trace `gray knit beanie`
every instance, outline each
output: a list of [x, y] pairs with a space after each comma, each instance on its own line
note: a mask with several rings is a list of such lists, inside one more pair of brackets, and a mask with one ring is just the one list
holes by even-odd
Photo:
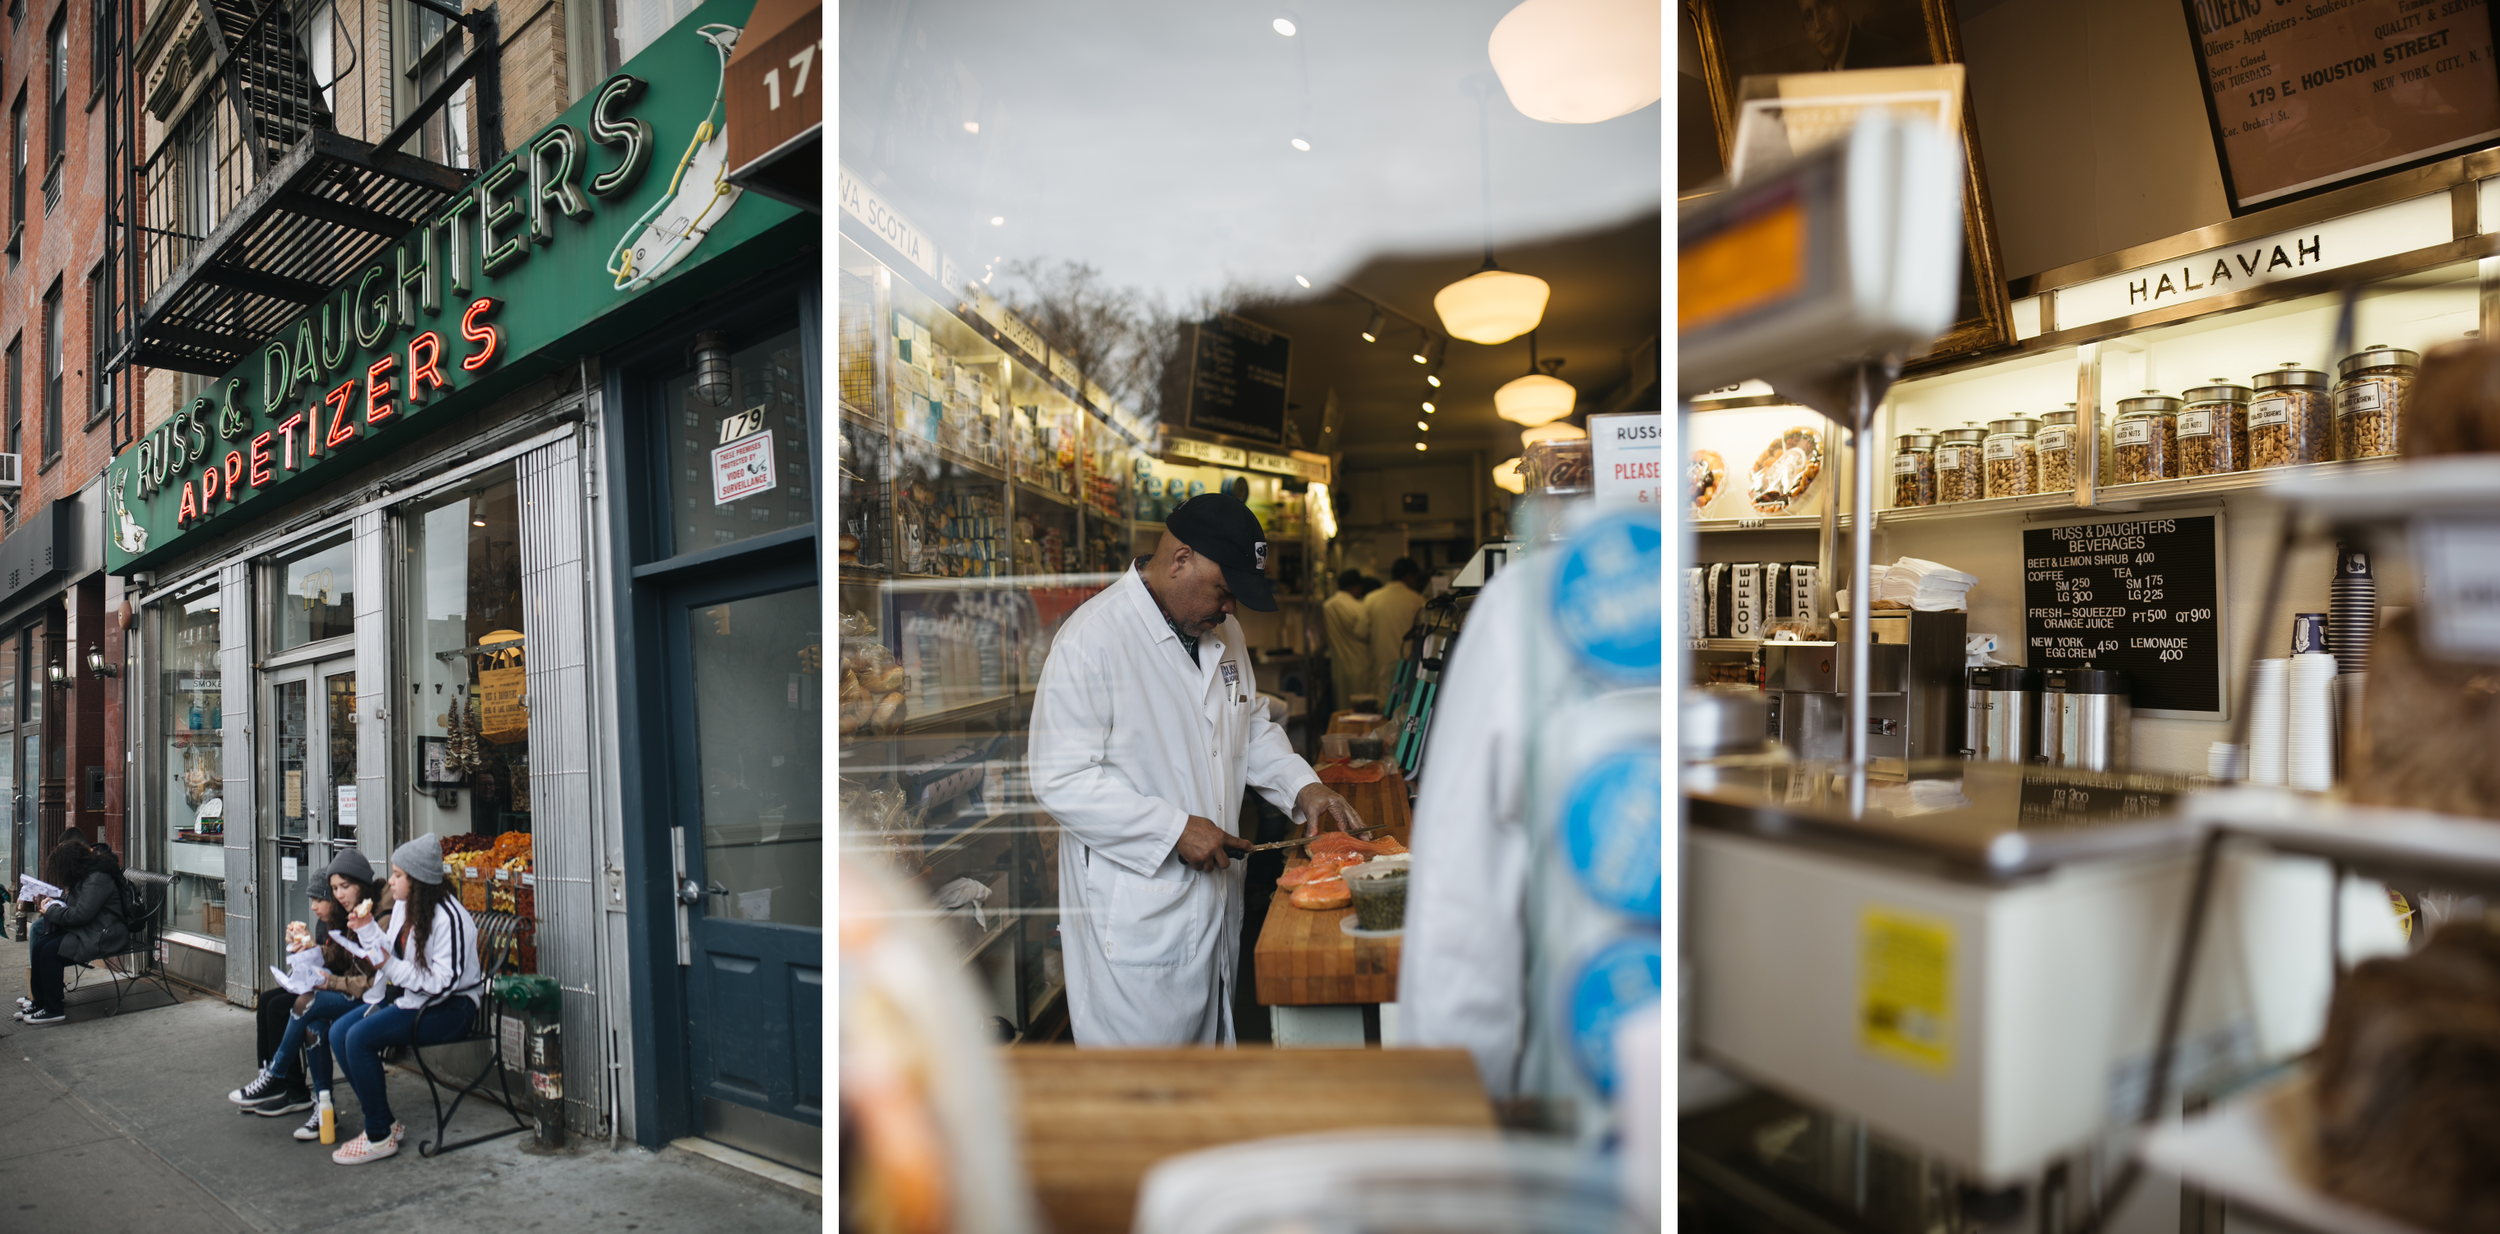
[[391, 855], [391, 863], [417, 882], [433, 885], [442, 883], [446, 874], [439, 835], [425, 832], [396, 848]]
[[357, 849], [351, 847], [340, 850], [334, 860], [323, 873], [323, 886], [318, 893], [323, 896], [329, 895], [326, 885], [328, 877], [344, 876], [369, 886], [375, 882], [374, 872], [368, 859]]

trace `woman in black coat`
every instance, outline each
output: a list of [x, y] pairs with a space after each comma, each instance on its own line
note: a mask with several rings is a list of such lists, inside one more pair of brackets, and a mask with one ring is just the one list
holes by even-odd
[[48, 1026], [65, 1021], [64, 969], [71, 964], [83, 964], [122, 951], [128, 944], [128, 930], [122, 914], [122, 881], [118, 861], [108, 848], [73, 856], [66, 871], [68, 899], [46, 899], [39, 909], [46, 928], [42, 937], [29, 944], [34, 977], [33, 1008], [17, 1017], [30, 1026]]

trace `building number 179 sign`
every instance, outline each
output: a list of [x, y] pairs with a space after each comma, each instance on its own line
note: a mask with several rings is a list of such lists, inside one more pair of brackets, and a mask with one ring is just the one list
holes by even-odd
[[715, 505], [724, 505], [775, 488], [776, 484], [772, 434], [764, 429], [764, 408], [759, 406], [722, 420], [720, 430], [721, 443], [711, 454]]

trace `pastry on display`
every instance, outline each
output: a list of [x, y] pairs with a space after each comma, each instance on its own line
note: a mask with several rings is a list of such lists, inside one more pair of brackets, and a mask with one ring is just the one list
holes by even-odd
[[1750, 500], [1754, 512], [1766, 515], [1787, 514], [1802, 507], [1821, 471], [1823, 456], [1820, 434], [1809, 426], [1790, 427], [1767, 445], [1752, 468]]
[[2315, 1170], [2322, 1188], [2339, 1198], [2441, 1234], [2500, 1230], [2500, 1106], [2500, 936], [2479, 921], [2450, 924], [2411, 956], [2370, 960], [2355, 967], [2335, 991], [2314, 1071]]
[[1697, 514], [1703, 511], [1717, 498], [1723, 487], [1726, 467], [1722, 456], [1712, 450], [1699, 449], [1692, 451], [1690, 467], [1690, 509]]

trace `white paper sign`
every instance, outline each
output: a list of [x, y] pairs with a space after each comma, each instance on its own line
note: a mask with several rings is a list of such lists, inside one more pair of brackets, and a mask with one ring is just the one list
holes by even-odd
[[715, 506], [730, 503], [751, 495], [771, 490], [777, 484], [772, 446], [773, 434], [763, 432], [717, 448], [711, 454]]
[[299, 863], [297, 857], [287, 856], [281, 859], [282, 882], [296, 882], [299, 877]]
[[2474, 516], [2425, 516], [2414, 519], [2409, 530], [2421, 579], [2420, 624], [2426, 649], [2438, 658], [2500, 663], [2500, 548], [2500, 520]]
[[1595, 496], [1601, 505], [1629, 505], [1660, 511], [1663, 500], [1663, 431], [1661, 414], [1653, 413], [1592, 415], [1588, 417]]
[[337, 825], [349, 828], [356, 827], [358, 822], [358, 787], [353, 785], [337, 786]]

